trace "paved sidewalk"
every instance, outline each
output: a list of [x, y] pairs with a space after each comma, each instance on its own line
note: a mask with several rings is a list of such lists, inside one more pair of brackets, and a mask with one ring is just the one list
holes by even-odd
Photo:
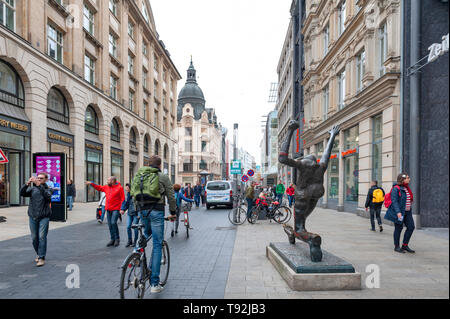
[[[435, 232], [428, 230], [415, 230], [410, 243], [411, 248], [416, 250], [416, 254], [400, 254], [393, 251], [393, 226], [384, 226], [383, 233], [370, 231], [370, 221], [354, 214], [337, 212], [333, 210], [317, 208], [308, 219], [306, 227], [310, 231], [320, 234], [322, 238], [322, 248], [352, 263], [357, 271], [361, 273], [362, 290], [354, 291], [297, 292], [291, 290], [284, 280], [266, 257], [266, 248], [270, 242], [287, 242], [287, 237], [281, 225], [264, 220], [254, 225], [246, 223], [238, 228], [226, 290], [225, 298], [251, 299], [256, 298], [280, 298], [284, 299], [313, 298], [402, 298], [449, 298], [449, 250], [448, 229]], [[368, 275], [365, 267], [371, 263], [380, 266], [380, 288], [370, 289], [366, 287], [365, 282]], [[294, 223], [292, 217], [290, 224]], [[303, 243], [296, 241], [297, 245]]]

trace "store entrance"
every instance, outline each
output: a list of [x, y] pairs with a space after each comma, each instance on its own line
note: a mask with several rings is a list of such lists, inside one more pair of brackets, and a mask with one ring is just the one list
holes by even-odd
[[[100, 163], [90, 162], [86, 162], [87, 168], [87, 180], [92, 182], [98, 185], [103, 185], [102, 180], [102, 164]], [[87, 201], [90, 202], [99, 201], [100, 199], [100, 192], [96, 191], [93, 187], [88, 187], [87, 190]]]
[[22, 152], [8, 151], [4, 150], [6, 156], [9, 160], [9, 163], [5, 164], [0, 164], [0, 207], [13, 206], [17, 206], [21, 205], [20, 191], [21, 183], [23, 180], [23, 175], [22, 171], [23, 165], [23, 156]]

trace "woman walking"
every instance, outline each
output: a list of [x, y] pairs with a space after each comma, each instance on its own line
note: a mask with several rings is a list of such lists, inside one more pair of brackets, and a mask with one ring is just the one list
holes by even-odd
[[[404, 253], [406, 252], [413, 253], [416, 252], [408, 246], [410, 239], [415, 228], [412, 212], [413, 195], [411, 189], [409, 188], [410, 178], [407, 173], [400, 173], [397, 178], [397, 183], [393, 185], [390, 194], [391, 198], [391, 202], [384, 218], [395, 223], [394, 239], [395, 252]], [[404, 234], [402, 247], [400, 247], [400, 236], [404, 225], [406, 226], [406, 230]]]

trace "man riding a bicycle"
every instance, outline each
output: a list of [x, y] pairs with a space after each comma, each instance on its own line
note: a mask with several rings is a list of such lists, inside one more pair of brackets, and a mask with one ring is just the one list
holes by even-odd
[[161, 158], [155, 155], [149, 158], [149, 166], [158, 169], [160, 199], [153, 207], [151, 210], [144, 210], [139, 213], [142, 222], [145, 226], [144, 233], [145, 237], [149, 238], [151, 234], [153, 241], [153, 249], [149, 265], [151, 272], [150, 285], [151, 283], [151, 293], [158, 293], [164, 289], [160, 284], [160, 271], [162, 252], [162, 245], [164, 237], [164, 224], [165, 202], [166, 197], [168, 201], [170, 214], [169, 219], [173, 220], [176, 219], [176, 201], [174, 195], [174, 189], [169, 177], [161, 172]]
[[[177, 184], [174, 184], [173, 186], [175, 193], [176, 203], [177, 207], [176, 214], [175, 233], [178, 233], [179, 219], [180, 213], [181, 211], [182, 201], [185, 201], [189, 203], [193, 203], [195, 201], [194, 200], [187, 198], [184, 195], [180, 190], [181, 189], [181, 185]], [[173, 231], [172, 229], [171, 235], [173, 238], [174, 234]]]

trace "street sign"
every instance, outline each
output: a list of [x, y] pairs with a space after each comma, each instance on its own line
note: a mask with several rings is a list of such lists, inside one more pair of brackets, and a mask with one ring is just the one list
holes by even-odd
[[241, 161], [239, 160], [233, 160], [231, 164], [229, 165], [231, 166], [230, 170], [230, 174], [237, 174], [237, 175], [241, 174]]
[[247, 182], [249, 179], [247, 175], [243, 175], [241, 179], [242, 181], [243, 182]]
[[0, 164], [4, 164], [9, 162], [9, 161], [4, 153], [0, 147]]
[[251, 177], [254, 176], [254, 171], [250, 169], [249, 171], [248, 169], [247, 175]]

